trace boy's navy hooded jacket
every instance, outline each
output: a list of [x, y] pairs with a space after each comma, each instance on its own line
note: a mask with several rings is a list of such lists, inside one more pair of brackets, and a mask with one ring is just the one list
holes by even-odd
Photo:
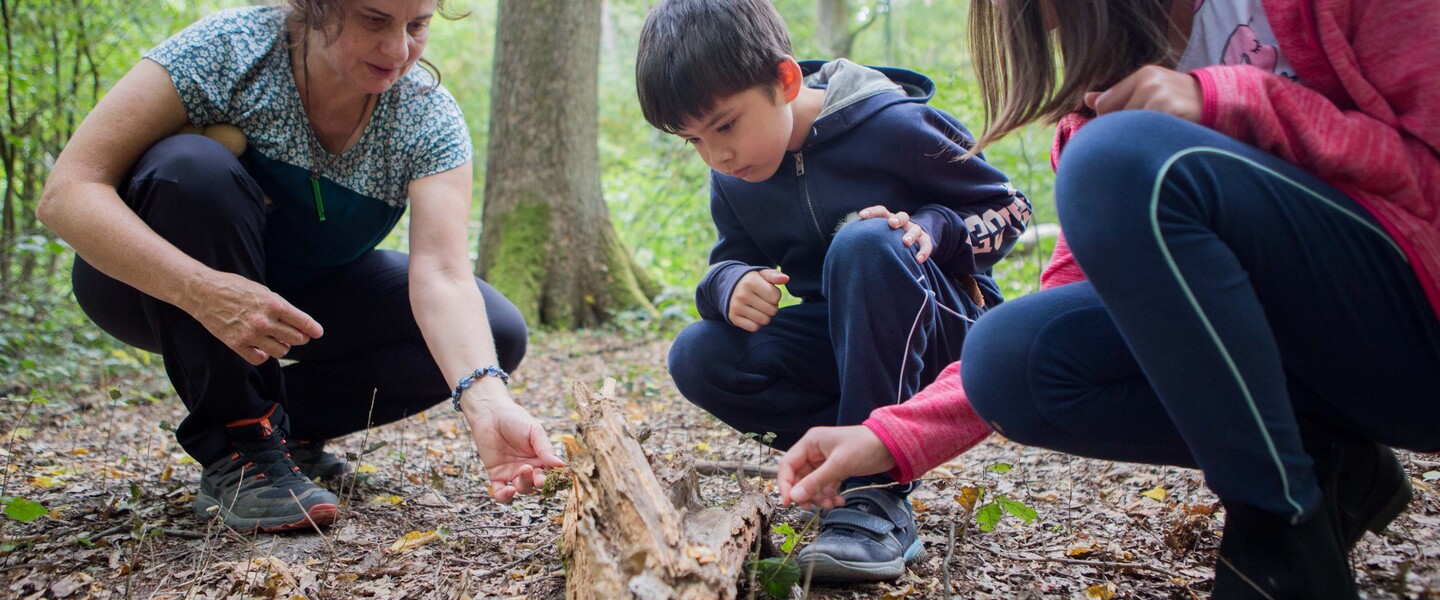
[[729, 298], [742, 276], [749, 271], [778, 266], [789, 276], [788, 291], [806, 301], [823, 300], [821, 280], [825, 255], [838, 228], [864, 208], [880, 204], [893, 212], [904, 211], [933, 238], [932, 258], [948, 275], [961, 276], [987, 273], [1012, 247], [1030, 219], [1030, 205], [1002, 173], [979, 157], [957, 161], [973, 143], [973, 137], [956, 118], [926, 104], [936, 90], [931, 79], [909, 70], [863, 67], [842, 59], [831, 62], [804, 61], [805, 85], [826, 89], [823, 107], [800, 151], [787, 154], [776, 174], [764, 182], [751, 183], [712, 171], [710, 208], [720, 236], [710, 256], [711, 268], [697, 288], [697, 309], [704, 319], [727, 320]]

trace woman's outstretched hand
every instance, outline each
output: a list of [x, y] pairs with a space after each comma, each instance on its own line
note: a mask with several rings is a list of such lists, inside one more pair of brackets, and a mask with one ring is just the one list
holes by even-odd
[[1085, 95], [1085, 104], [1101, 115], [1122, 110], [1150, 110], [1172, 115], [1196, 123], [1200, 122], [1203, 105], [1203, 95], [1198, 81], [1190, 75], [1159, 66], [1151, 65], [1139, 69], [1104, 92], [1090, 92]]
[[485, 466], [490, 480], [492, 496], [501, 503], [509, 503], [516, 495], [533, 493], [544, 485], [546, 478], [543, 469], [564, 466], [565, 462], [557, 456], [542, 426], [525, 409], [509, 399], [492, 399], [476, 403], [474, 412], [467, 412], [472, 435], [480, 458]]
[[897, 464], [886, 446], [874, 432], [864, 425], [839, 427], [816, 427], [809, 430], [786, 454], [780, 462], [778, 483], [782, 504], [817, 505], [828, 509], [846, 503], [838, 488], [848, 477], [871, 475], [888, 471]]

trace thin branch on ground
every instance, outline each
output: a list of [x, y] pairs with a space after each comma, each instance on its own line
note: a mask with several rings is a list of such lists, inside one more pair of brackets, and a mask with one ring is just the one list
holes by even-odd
[[[511, 568], [528, 560], [540, 552], [553, 546], [560, 536], [557, 534], [546, 541], [537, 545], [534, 549], [522, 556], [508, 563], [487, 570], [476, 576], [476, 579], [482, 579]], [[474, 565], [473, 561], [463, 560], [457, 561]]]
[[735, 474], [743, 472], [746, 477], [758, 477], [771, 480], [778, 478], [778, 467], [764, 466], [756, 464], [749, 464], [738, 461], [694, 461], [694, 471], [699, 475], [706, 476]]

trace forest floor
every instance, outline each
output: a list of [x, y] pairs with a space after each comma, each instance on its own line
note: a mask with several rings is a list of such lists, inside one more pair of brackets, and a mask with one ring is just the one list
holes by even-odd
[[[505, 506], [491, 501], [464, 422], [445, 405], [403, 422], [342, 438], [330, 449], [358, 456], [363, 479], [343, 490], [339, 521], [325, 532], [243, 536], [196, 517], [190, 508], [200, 468], [181, 451], [168, 428], [182, 419], [183, 409], [162, 378], [114, 382], [86, 397], [54, 398], [44, 404], [9, 402], [0, 408], [0, 463], [5, 465], [0, 492], [42, 503], [49, 513], [29, 523], [0, 518], [0, 598], [215, 598], [224, 597], [395, 598], [564, 597], [564, 572], [556, 549], [566, 490], [552, 497], [529, 496]], [[1223, 512], [1196, 471], [1090, 460], [1025, 447], [994, 437], [934, 473], [913, 498], [928, 557], [896, 582], [846, 587], [810, 587], [810, 598], [941, 598], [946, 581], [960, 598], [1207, 598]], [[690, 453], [698, 459], [774, 465], [778, 455], [741, 437], [681, 399], [665, 372], [666, 340], [604, 332], [538, 334], [511, 388], [555, 437], [575, 432], [569, 390], [576, 379], [597, 386], [605, 378], [617, 379], [617, 397], [636, 428], [654, 431], [644, 444], [660, 454]], [[1360, 589], [1369, 598], [1440, 597], [1440, 499], [1437, 456], [1401, 453], [1417, 492], [1413, 504], [1382, 536], [1367, 534], [1351, 557]], [[1014, 502], [991, 531], [980, 531], [966, 490], [986, 489], [979, 505], [1003, 495]], [[733, 474], [703, 478], [707, 502], [721, 503], [741, 490]], [[776, 521], [803, 530], [801, 511], [780, 508]], [[1020, 519], [1028, 507], [1037, 514], [1030, 524]]]

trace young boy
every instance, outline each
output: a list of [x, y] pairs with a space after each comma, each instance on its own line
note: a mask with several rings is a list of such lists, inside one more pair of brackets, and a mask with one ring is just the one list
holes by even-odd
[[[711, 169], [711, 211], [720, 236], [711, 254], [712, 267], [697, 288], [697, 306], [703, 319], [680, 333], [669, 354], [669, 370], [685, 397], [742, 432], [774, 433], [774, 446], [787, 449], [811, 426], [860, 424], [875, 408], [904, 401], [957, 358], [970, 321], [1002, 300], [988, 270], [1007, 253], [1030, 219], [1030, 204], [1000, 172], [977, 157], [963, 158], [974, 138], [954, 117], [926, 105], [935, 88], [928, 78], [906, 70], [865, 68], [846, 61], [796, 63], [783, 21], [767, 0], [662, 0], [648, 15], [641, 36], [637, 66], [637, 92], [648, 122], [691, 143]], [[898, 485], [850, 492], [845, 507], [826, 511], [817, 540], [799, 554], [816, 581], [840, 582], [894, 579], [923, 554], [905, 488]], [[842, 489], [895, 483], [888, 475], [846, 479]], [[803, 303], [778, 309], [782, 284]]]

